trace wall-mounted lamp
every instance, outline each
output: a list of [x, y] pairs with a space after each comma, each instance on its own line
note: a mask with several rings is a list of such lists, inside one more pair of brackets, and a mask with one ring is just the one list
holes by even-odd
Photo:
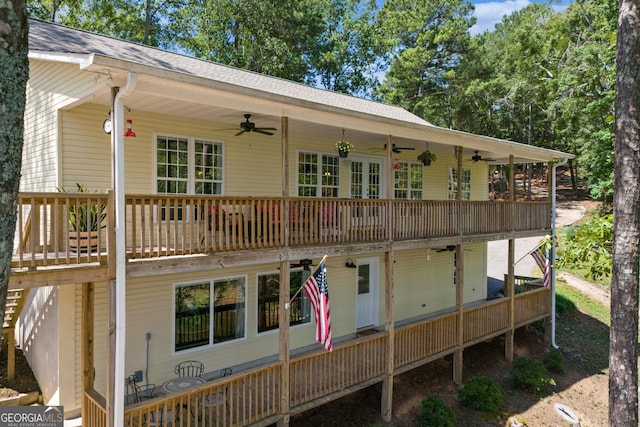
[[136, 137], [136, 135], [134, 131], [132, 131], [132, 121], [131, 119], [127, 119], [126, 122], [126, 131], [124, 132], [124, 136], [127, 137]]
[[345, 264], [345, 267], [350, 268], [357, 268], [357, 266], [353, 261], [351, 258], [348, 258]]

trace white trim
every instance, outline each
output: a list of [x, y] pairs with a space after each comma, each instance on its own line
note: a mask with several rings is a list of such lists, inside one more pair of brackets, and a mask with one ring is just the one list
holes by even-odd
[[75, 64], [79, 65], [80, 69], [84, 69], [93, 64], [94, 60], [94, 54], [61, 53], [56, 53], [48, 51], [29, 50], [28, 57], [30, 59], [34, 59], [46, 61]]

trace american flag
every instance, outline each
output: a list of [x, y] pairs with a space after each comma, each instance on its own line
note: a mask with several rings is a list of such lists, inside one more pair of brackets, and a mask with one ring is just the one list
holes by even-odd
[[315, 312], [316, 324], [317, 324], [316, 335], [316, 340], [320, 342], [328, 351], [332, 351], [331, 321], [330, 316], [328, 287], [326, 277], [326, 267], [323, 259], [316, 269], [303, 284], [303, 288]]
[[543, 283], [546, 288], [550, 288], [550, 262], [542, 248], [542, 244], [535, 249], [535, 250], [531, 252], [531, 255], [534, 259], [536, 263], [541, 270], [543, 274]]

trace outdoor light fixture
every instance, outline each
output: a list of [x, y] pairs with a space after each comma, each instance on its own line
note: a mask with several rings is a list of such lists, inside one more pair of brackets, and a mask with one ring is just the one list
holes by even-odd
[[136, 137], [136, 135], [134, 131], [132, 131], [132, 121], [131, 119], [127, 119], [126, 122], [126, 131], [124, 132], [124, 136], [127, 137]]
[[345, 264], [345, 267], [350, 268], [357, 268], [357, 266], [353, 261], [351, 258], [348, 258]]

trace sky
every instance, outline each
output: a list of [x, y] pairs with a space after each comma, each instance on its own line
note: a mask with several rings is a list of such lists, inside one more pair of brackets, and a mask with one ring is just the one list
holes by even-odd
[[[477, 19], [477, 24], [470, 29], [470, 34], [475, 35], [483, 32], [486, 30], [492, 30], [495, 24], [501, 21], [504, 15], [508, 15], [515, 11], [519, 10], [533, 3], [546, 3], [546, 0], [471, 0], [475, 8], [475, 15]], [[563, 10], [569, 4], [569, 0], [558, 0], [552, 2], [552, 7], [556, 10]]]

